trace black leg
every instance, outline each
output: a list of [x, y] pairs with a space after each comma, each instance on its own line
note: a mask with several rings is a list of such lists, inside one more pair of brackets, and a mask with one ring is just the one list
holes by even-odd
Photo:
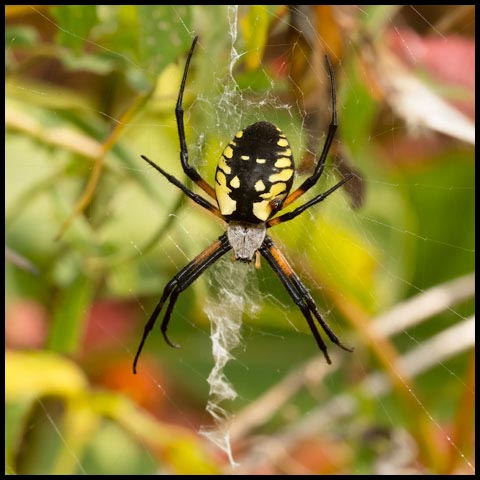
[[331, 341], [341, 348], [350, 352], [353, 350], [343, 345], [324, 320], [318, 310], [313, 299], [299, 278], [288, 263], [286, 259], [280, 251], [274, 244], [271, 238], [267, 236], [259, 250], [277, 275], [291, 297], [300, 309], [306, 320], [313, 334], [318, 346], [325, 356], [327, 363], [332, 363], [328, 354], [326, 345], [319, 333], [312, 318], [312, 313]]
[[193, 167], [188, 163], [188, 149], [186, 141], [184, 123], [183, 96], [185, 88], [187, 76], [191, 59], [194, 51], [195, 46], [198, 40], [198, 36], [196, 36], [193, 41], [186, 62], [180, 89], [175, 110], [180, 146], [181, 149], [180, 156], [182, 167], [186, 175], [193, 181], [212, 198], [216, 199], [215, 191], [213, 187], [209, 185]]
[[283, 285], [295, 303], [300, 309], [306, 320], [319, 348], [323, 352], [328, 364], [331, 364], [331, 360], [328, 354], [327, 347], [320, 334], [313, 320], [308, 307], [290, 280], [288, 275], [276, 261], [267, 248], [263, 249], [261, 246], [260, 251], [271, 267], [277, 275]]
[[286, 207], [315, 185], [322, 174], [324, 169], [326, 159], [329, 151], [338, 126], [336, 108], [336, 94], [333, 69], [329, 58], [326, 54], [325, 56], [331, 84], [332, 112], [332, 116], [327, 135], [322, 151], [313, 174], [302, 183], [296, 190], [289, 194], [282, 204], [282, 208]]
[[174, 278], [167, 284], [163, 292], [160, 300], [145, 326], [142, 338], [136, 353], [133, 364], [133, 371], [135, 375], [137, 363], [145, 342], [150, 332], [153, 328], [160, 313], [166, 301], [170, 296], [170, 301], [165, 315], [161, 325], [161, 330], [165, 340], [171, 347], [179, 347], [170, 341], [167, 335], [168, 324], [177, 299], [180, 293], [184, 290], [209, 267], [222, 256], [231, 249], [228, 239], [225, 233], [219, 239], [201, 253], [191, 262], [176, 274]]
[[173, 184], [180, 189], [190, 198], [195, 202], [215, 215], [223, 219], [223, 217], [219, 209], [212, 204], [201, 196], [196, 194], [189, 189], [177, 179], [175, 177], [168, 173], [147, 157], [143, 155], [141, 155], [142, 158], [164, 176], [168, 179], [167, 180]]
[[309, 201], [297, 208], [292, 211], [282, 215], [274, 218], [270, 220], [266, 223], [266, 227], [269, 228], [284, 222], [292, 219], [296, 217], [302, 213], [307, 209], [312, 206], [322, 201], [339, 188], [351, 179], [355, 175], [349, 174], [340, 181], [335, 185], [325, 192], [315, 197]]
[[314, 300], [306, 288], [303, 283], [294, 271], [290, 278], [292, 282], [298, 290], [305, 302], [308, 306], [311, 312], [313, 313], [319, 324], [332, 342], [344, 350], [349, 352], [353, 352], [353, 348], [345, 346], [338, 338], [325, 321], [321, 315], [317, 308]]

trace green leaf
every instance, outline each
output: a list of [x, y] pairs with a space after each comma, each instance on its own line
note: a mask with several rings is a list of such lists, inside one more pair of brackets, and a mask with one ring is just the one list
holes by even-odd
[[49, 348], [59, 352], [71, 353], [75, 352], [80, 342], [83, 331], [82, 327], [85, 319], [88, 314], [90, 306], [94, 293], [93, 282], [81, 272], [69, 287], [63, 292], [57, 302], [53, 318], [48, 344]]
[[33, 403], [33, 399], [27, 398], [11, 404], [6, 402], [5, 411], [5, 470], [7, 474], [12, 474], [16, 473], [15, 456], [19, 448], [25, 425]]
[[56, 19], [59, 23], [59, 27], [56, 40], [59, 44], [73, 49], [78, 54], [82, 49], [89, 36], [92, 27], [96, 25], [98, 21], [96, 5], [63, 5], [52, 8], [51, 11]]
[[369, 34], [374, 36], [375, 38], [379, 38], [384, 32], [385, 28], [391, 25], [392, 19], [402, 7], [401, 5], [371, 5], [364, 7], [365, 14], [360, 16], [361, 19]]
[[191, 6], [179, 6], [174, 8], [170, 6], [164, 6], [140, 5], [138, 8], [139, 22], [141, 26], [139, 32], [139, 40], [142, 64], [147, 68], [150, 74], [155, 77], [169, 64], [175, 61], [182, 53], [186, 52], [192, 41], [191, 26], [192, 21]]
[[[91, 475], [148, 475], [158, 473], [158, 466], [156, 460], [141, 442], [136, 442], [133, 436], [131, 435], [117, 424], [110, 421], [102, 421], [98, 428], [86, 447], [82, 462], [83, 468]], [[82, 474], [81, 470], [78, 474]]]
[[36, 30], [31, 26], [23, 25], [9, 25], [5, 27], [5, 45], [8, 50], [11, 47], [27, 46], [31, 46], [38, 42], [38, 34]]

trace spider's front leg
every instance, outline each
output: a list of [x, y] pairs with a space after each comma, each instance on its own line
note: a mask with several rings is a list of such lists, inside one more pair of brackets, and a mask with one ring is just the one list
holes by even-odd
[[218, 217], [222, 219], [224, 218], [218, 208], [202, 197], [194, 193], [181, 182], [172, 175], [164, 170], [154, 162], [144, 155], [141, 155], [141, 158], [154, 168], [166, 178], [171, 183], [181, 190], [186, 195], [196, 203], [209, 211]]
[[180, 158], [182, 167], [187, 176], [194, 182], [212, 198], [216, 199], [215, 189], [205, 180], [201, 176], [195, 168], [189, 164], [189, 156], [185, 133], [184, 121], [183, 98], [190, 62], [198, 39], [197, 35], [193, 40], [186, 62], [184, 70], [175, 110], [178, 134], [180, 143]]
[[133, 362], [133, 371], [135, 375], [137, 363], [145, 342], [150, 332], [153, 328], [162, 309], [168, 298], [170, 298], [165, 315], [162, 321], [161, 328], [162, 333], [167, 344], [178, 349], [178, 346], [170, 341], [167, 335], [169, 321], [179, 294], [189, 286], [208, 268], [216, 261], [231, 249], [228, 239], [225, 233], [219, 239], [201, 253], [192, 261], [176, 274], [170, 282], [166, 286], [163, 292], [160, 300], [150, 317], [144, 328], [143, 335]]

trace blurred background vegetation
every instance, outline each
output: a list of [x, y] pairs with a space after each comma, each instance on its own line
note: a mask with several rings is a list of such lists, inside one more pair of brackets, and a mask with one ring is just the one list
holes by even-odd
[[352, 355], [330, 348], [335, 365], [325, 366], [300, 314], [268, 267], [250, 274], [247, 290], [257, 308], [243, 314], [243, 345], [234, 351], [226, 373], [240, 397], [224, 407], [234, 413], [230, 429], [238, 473], [474, 473], [474, 20], [474, 6], [304, 6], [6, 6], [6, 148], [6, 474], [54, 474], [230, 473], [227, 458], [197, 432], [212, 421], [204, 411], [208, 396], [207, 377], [212, 366], [208, 320], [202, 308], [222, 280], [222, 263], [181, 295], [173, 316], [170, 334], [184, 348], [172, 351], [155, 331], [150, 337], [135, 377], [130, 367], [144, 324], [169, 278], [222, 232], [224, 225], [191, 203], [139, 158], [143, 153], [183, 181], [173, 109], [186, 56], [194, 35], [200, 35], [185, 94], [186, 127], [192, 162], [210, 180], [221, 150], [240, 127], [265, 118], [283, 128], [291, 141], [300, 175], [310, 172], [330, 119], [329, 85], [323, 56], [327, 52], [334, 64], [338, 94], [339, 131], [324, 176], [312, 194], [325, 190], [347, 172], [355, 172], [355, 181], [316, 208], [272, 232], [338, 334], [356, 349]]

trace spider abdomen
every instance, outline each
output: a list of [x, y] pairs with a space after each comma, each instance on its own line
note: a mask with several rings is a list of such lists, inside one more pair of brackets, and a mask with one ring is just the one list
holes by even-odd
[[219, 208], [222, 214], [228, 222], [232, 221], [255, 224], [265, 222], [281, 208], [283, 201], [292, 187], [294, 175], [294, 160], [289, 143], [282, 131], [269, 122], [257, 122], [239, 131], [224, 150], [217, 166], [215, 177], [215, 192]]

